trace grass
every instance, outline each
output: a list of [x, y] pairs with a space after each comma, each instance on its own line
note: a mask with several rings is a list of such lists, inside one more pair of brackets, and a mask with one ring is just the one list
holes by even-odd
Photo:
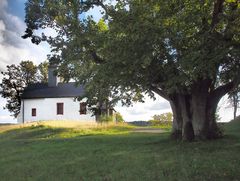
[[165, 131], [171, 131], [172, 129], [172, 123], [170, 124], [165, 124], [159, 125], [147, 126], [150, 128], [157, 128], [161, 129]]
[[[240, 120], [236, 120], [224, 126], [226, 135], [223, 139], [213, 141], [188, 143], [169, 140], [169, 133], [156, 134], [142, 133], [129, 133], [133, 127], [125, 125], [112, 125], [108, 126], [104, 125], [95, 127], [81, 128], [81, 126], [75, 128], [71, 127], [51, 126], [45, 124], [31, 125], [20, 128], [13, 127], [0, 132], [0, 180], [85, 180], [135, 180], [139, 181], [144, 180], [167, 180], [188, 181], [197, 180], [202, 181], [207, 180], [211, 181], [215, 180], [220, 181], [235, 181], [240, 180], [240, 159], [239, 155], [240, 151]], [[3, 125], [0, 130], [4, 129]]]

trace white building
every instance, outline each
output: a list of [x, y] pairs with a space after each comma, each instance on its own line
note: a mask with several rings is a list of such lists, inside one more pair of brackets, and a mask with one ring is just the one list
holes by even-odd
[[22, 95], [21, 109], [20, 114], [18, 118], [18, 123], [25, 123], [34, 121], [51, 120], [57, 120], [92, 121], [96, 121], [96, 116], [92, 115], [85, 102], [78, 102], [75, 98], [84, 94], [84, 90], [83, 86], [76, 87], [74, 82], [68, 83], [60, 83], [58, 77], [54, 75], [55, 66], [49, 66], [48, 83], [40, 83], [31, 85], [26, 88], [25, 89]]

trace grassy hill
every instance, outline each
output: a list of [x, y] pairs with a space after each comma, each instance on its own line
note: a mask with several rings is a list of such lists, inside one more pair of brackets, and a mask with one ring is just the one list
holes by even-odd
[[240, 180], [240, 119], [230, 122], [224, 126], [226, 136], [222, 139], [212, 141], [187, 143], [174, 141], [169, 139], [169, 133], [154, 134], [146, 133], [131, 133], [133, 127], [125, 125], [115, 126], [116, 125], [104, 126], [99, 126], [83, 128], [80, 126], [76, 127], [52, 126], [44, 124], [31, 125], [19, 128], [19, 126], [0, 126], [0, 180], [76, 180], [135, 180], [139, 181], [144, 180], [174, 180], [181, 181], [203, 180], [216, 181]]

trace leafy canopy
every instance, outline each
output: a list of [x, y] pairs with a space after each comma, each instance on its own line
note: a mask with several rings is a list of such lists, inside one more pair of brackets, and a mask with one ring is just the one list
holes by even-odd
[[[119, 99], [128, 105], [133, 101], [141, 101], [143, 97], [142, 93], [146, 93], [152, 96], [154, 92], [168, 99], [168, 95], [175, 93], [191, 93], [192, 86], [202, 80], [210, 80], [209, 92], [213, 91], [221, 85], [231, 83], [235, 85], [239, 84], [240, 54], [240, 3], [236, 0], [205, 0], [201, 1], [197, 0], [156, 0], [152, 1], [146, 0], [142, 1], [136, 0], [120, 0], [112, 3], [102, 0], [73, 1], [69, 0], [48, 1], [44, 0], [27, 0], [26, 5], [26, 23], [28, 28], [23, 38], [31, 37], [33, 42], [38, 44], [42, 41], [47, 41], [52, 47], [53, 57], [59, 62], [59, 72], [67, 80], [74, 79], [80, 84], [85, 84], [87, 97], [90, 104], [111, 97], [108, 104], [113, 104]], [[94, 6], [102, 7], [103, 17], [99, 22], [95, 22], [91, 16], [83, 18], [82, 14], [89, 11]], [[38, 36], [34, 34], [35, 30], [43, 29], [48, 27], [53, 28], [57, 33], [56, 37]]]

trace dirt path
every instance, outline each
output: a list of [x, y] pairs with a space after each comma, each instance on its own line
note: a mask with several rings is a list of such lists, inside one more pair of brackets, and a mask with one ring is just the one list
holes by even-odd
[[135, 128], [135, 130], [134, 128], [132, 132], [137, 133], [162, 133], [167, 132], [159, 128]]

